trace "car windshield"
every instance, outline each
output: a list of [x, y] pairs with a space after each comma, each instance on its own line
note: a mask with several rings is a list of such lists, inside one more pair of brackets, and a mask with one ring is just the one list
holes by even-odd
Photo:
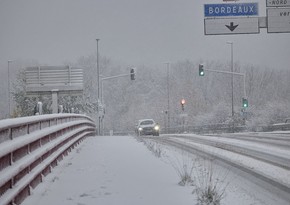
[[145, 120], [147, 121], [143, 121], [139, 124], [142, 125], [150, 125], [155, 123], [151, 120]]

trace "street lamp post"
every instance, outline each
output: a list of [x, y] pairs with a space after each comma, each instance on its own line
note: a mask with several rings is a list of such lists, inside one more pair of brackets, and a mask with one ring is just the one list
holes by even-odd
[[97, 113], [98, 125], [98, 129], [97, 133], [99, 136], [100, 132], [100, 126], [101, 128], [100, 124], [101, 118], [100, 120], [100, 115], [99, 111], [100, 105], [99, 106], [100, 100], [100, 76], [99, 61], [99, 51], [98, 44], [100, 39], [96, 39], [97, 43], [97, 88], [98, 86], [97, 91], [97, 109], [98, 109]]
[[10, 63], [14, 61], [10, 60], [8, 60], [8, 68], [7, 72], [8, 82], [8, 116], [10, 119], [11, 115], [11, 107], [10, 92]]
[[168, 62], [164, 63], [167, 65], [167, 133], [169, 133], [170, 121], [170, 112], [169, 110], [170, 106], [169, 108], [170, 104], [170, 97], [169, 82], [169, 71], [170, 63]]
[[233, 56], [233, 42], [228, 42], [226, 43], [231, 45], [231, 69], [232, 75], [231, 82], [231, 86], [232, 92], [231, 90], [232, 94], [231, 96], [232, 106], [232, 112], [233, 128], [233, 133], [234, 131], [234, 81], [233, 76], [234, 78], [233, 69], [234, 64], [233, 59], [234, 61]]

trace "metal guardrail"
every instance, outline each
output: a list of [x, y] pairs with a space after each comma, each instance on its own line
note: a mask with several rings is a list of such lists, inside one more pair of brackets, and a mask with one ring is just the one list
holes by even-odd
[[[194, 126], [183, 126], [171, 127], [166, 129], [162, 129], [161, 132], [161, 134], [169, 134], [188, 133], [207, 134], [227, 133], [233, 132], [233, 128], [232, 125], [228, 124], [211, 124], [213, 125]], [[246, 127], [244, 126], [235, 126], [234, 128], [234, 132], [242, 132], [246, 130]]]
[[[231, 124], [209, 124], [211, 125], [195, 126], [179, 126], [167, 128], [161, 128], [160, 133], [161, 134], [175, 134], [186, 133], [207, 134], [211, 134], [228, 133], [237, 132], [254, 131], [250, 129], [249, 129], [245, 126], [237, 125], [233, 128]], [[285, 120], [285, 123], [281, 123], [265, 126], [257, 126], [255, 131], [263, 132], [276, 131], [289, 131], [290, 129], [290, 118]], [[113, 135], [134, 135], [135, 133], [134, 131], [130, 130], [125, 130], [123, 131], [115, 131], [114, 130]], [[104, 132], [105, 136], [111, 134], [107, 131], [108, 132]]]
[[289, 131], [290, 129], [290, 122], [286, 122], [288, 121], [290, 120], [288, 120], [284, 123], [274, 124], [264, 129], [267, 131]]
[[94, 122], [88, 116], [73, 114], [53, 114], [2, 120], [0, 122], [0, 205], [12, 205], [19, 204], [30, 194], [31, 190], [41, 183], [44, 177], [49, 174], [52, 168], [56, 166], [61, 159], [86, 137], [95, 135], [96, 130]]

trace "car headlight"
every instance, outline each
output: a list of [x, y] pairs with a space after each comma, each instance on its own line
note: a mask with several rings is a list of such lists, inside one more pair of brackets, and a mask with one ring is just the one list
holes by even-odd
[[158, 131], [160, 128], [157, 124], [154, 128], [155, 131]]
[[142, 131], [144, 129], [140, 127], [139, 126], [138, 131]]

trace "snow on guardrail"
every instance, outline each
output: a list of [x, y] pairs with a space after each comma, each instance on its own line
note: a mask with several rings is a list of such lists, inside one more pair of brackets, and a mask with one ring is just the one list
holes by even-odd
[[35, 188], [51, 170], [51, 168], [57, 165], [58, 161], [87, 136], [94, 136], [96, 130], [94, 122], [88, 117], [83, 115], [69, 114], [54, 114], [11, 119], [0, 121], [0, 205], [15, 204], [20, 204], [30, 193], [32, 188]]

